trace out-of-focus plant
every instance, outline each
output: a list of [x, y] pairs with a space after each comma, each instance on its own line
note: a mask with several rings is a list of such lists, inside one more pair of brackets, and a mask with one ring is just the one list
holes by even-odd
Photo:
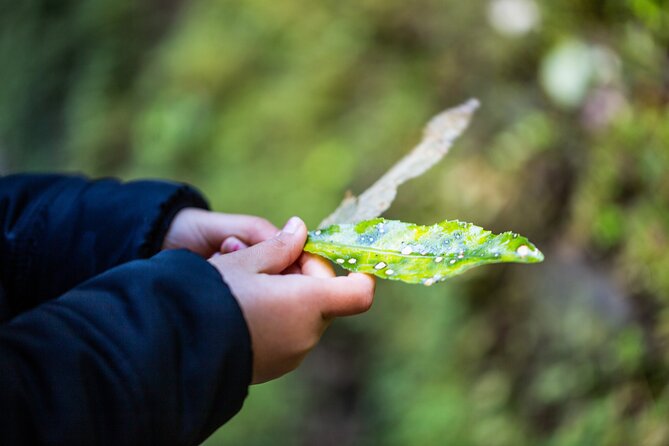
[[669, 294], [667, 157], [669, 8], [665, 0], [494, 0], [454, 1], [344, 0], [339, 2], [195, 0], [189, 2], [0, 0], [0, 166], [4, 170], [62, 168], [123, 177], [160, 176], [189, 181], [204, 189], [216, 209], [261, 214], [279, 222], [298, 212], [313, 228], [349, 187], [360, 190], [398, 159], [426, 118], [446, 105], [474, 95], [487, 105], [459, 145], [435, 174], [412, 181], [399, 193], [389, 217], [425, 223], [458, 217], [501, 232], [512, 228], [540, 244], [549, 259], [528, 273], [513, 266], [491, 266], [434, 288], [379, 284], [375, 306], [366, 316], [334, 323], [321, 345], [297, 374], [253, 389], [243, 411], [211, 439], [211, 444], [271, 444], [658, 445], [669, 444]]

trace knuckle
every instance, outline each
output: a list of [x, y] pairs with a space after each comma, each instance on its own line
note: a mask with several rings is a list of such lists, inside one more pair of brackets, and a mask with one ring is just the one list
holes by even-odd
[[249, 219], [250, 226], [254, 227], [258, 231], [262, 233], [270, 233], [276, 231], [276, 227], [268, 220], [262, 217], [254, 216], [250, 216]]
[[250, 225], [255, 226], [264, 226], [267, 222], [268, 224], [267, 220], [261, 217], [255, 216], [247, 216], [248, 222]]
[[260, 217], [256, 217], [256, 223], [258, 226], [262, 226], [267, 228], [271, 228], [274, 229], [275, 227], [270, 221], [264, 218]]
[[272, 251], [274, 255], [288, 255], [287, 251], [288, 251], [289, 246], [287, 242], [279, 236], [268, 240], [268, 248]]

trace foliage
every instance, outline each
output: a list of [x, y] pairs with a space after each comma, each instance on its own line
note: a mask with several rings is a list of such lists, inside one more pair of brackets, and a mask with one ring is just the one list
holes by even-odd
[[322, 229], [311, 231], [304, 250], [327, 258], [348, 270], [372, 274], [385, 279], [400, 280], [407, 283], [421, 283], [428, 286], [460, 274], [474, 267], [494, 263], [534, 263], [543, 261], [543, 254], [525, 238], [511, 232], [496, 235], [470, 223], [455, 221], [444, 221], [431, 226], [424, 226], [377, 218], [353, 224], [332, 225]]
[[426, 223], [450, 217], [474, 221], [499, 233], [512, 228], [540, 244], [548, 260], [529, 269], [511, 265], [480, 269], [436, 287], [411, 287], [380, 280], [373, 309], [363, 316], [334, 322], [321, 344], [295, 375], [253, 388], [242, 412], [212, 438], [210, 444], [429, 445], [660, 445], [669, 444], [669, 184], [665, 172], [669, 155], [668, 9], [666, 0], [418, 0], [265, 1], [45, 0], [0, 1], [0, 166], [5, 170], [67, 169], [127, 178], [157, 176], [192, 182], [209, 196], [215, 209], [264, 215], [279, 224], [297, 213], [313, 228], [338, 203], [346, 187], [361, 191], [417, 140], [416, 130], [435, 112], [471, 96], [480, 98], [483, 105], [474, 123], [445, 160], [425, 176], [404, 185], [388, 217]]

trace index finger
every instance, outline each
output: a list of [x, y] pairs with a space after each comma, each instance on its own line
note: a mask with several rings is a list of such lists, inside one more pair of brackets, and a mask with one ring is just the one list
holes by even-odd
[[277, 299], [289, 295], [298, 299], [302, 298], [317, 302], [323, 318], [327, 319], [335, 317], [346, 316], [362, 313], [368, 310], [372, 306], [375, 286], [375, 281], [372, 276], [361, 273], [351, 273], [347, 276], [343, 276], [330, 278], [316, 277], [301, 275], [267, 276], [267, 280], [275, 281], [270, 291]]

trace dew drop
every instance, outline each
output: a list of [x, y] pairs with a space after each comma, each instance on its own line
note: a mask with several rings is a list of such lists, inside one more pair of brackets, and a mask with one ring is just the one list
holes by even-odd
[[384, 262], [379, 262], [373, 267], [377, 270], [380, 270], [386, 267], [388, 265]]
[[394, 274], [394, 270], [390, 269], [388, 269], [385, 271], [386, 275], [392, 275]]
[[457, 260], [453, 259], [449, 261], [449, 265], [450, 263], [451, 265], [456, 263], [456, 261]]
[[531, 253], [529, 252], [531, 252], [529, 247], [525, 245], [520, 245], [522, 246], [518, 247], [516, 251], [519, 256], [524, 257], [525, 257]]
[[458, 259], [462, 259], [464, 258], [464, 254], [462, 253], [461, 252], [458, 256]]
[[443, 257], [439, 256], [435, 258], [435, 262], [438, 263], [442, 262], [443, 261]]
[[342, 264], [346, 261], [345, 260], [341, 258], [337, 258], [339, 259], [336, 259], [336, 263], [341, 264]]
[[321, 230], [317, 230], [316, 232], [315, 230], [315, 235], [321, 235], [322, 231]]
[[410, 255], [413, 251], [411, 247], [410, 246], [406, 246], [401, 250], [401, 254], [406, 255]]
[[430, 278], [425, 280], [424, 280], [423, 284], [426, 286], [432, 286], [430, 285], [434, 284], [434, 279]]
[[350, 264], [354, 264], [358, 261], [354, 258], [352, 258], [348, 260], [348, 263]]

